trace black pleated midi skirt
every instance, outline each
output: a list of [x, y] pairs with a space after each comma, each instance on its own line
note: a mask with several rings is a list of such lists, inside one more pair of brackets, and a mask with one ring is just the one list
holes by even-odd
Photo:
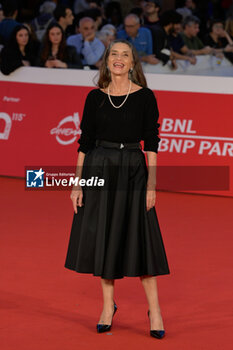
[[113, 148], [104, 147], [99, 145], [85, 154], [81, 178], [86, 180], [92, 177], [105, 180], [104, 186], [82, 186], [83, 192], [83, 207], [77, 207], [77, 214], [74, 213], [65, 263], [66, 268], [82, 273], [88, 273], [108, 279], [119, 279], [125, 276], [132, 277], [147, 275], [151, 276], [170, 274], [168, 263], [161, 233], [155, 207], [146, 211], [146, 187], [148, 172], [144, 153], [141, 149]]

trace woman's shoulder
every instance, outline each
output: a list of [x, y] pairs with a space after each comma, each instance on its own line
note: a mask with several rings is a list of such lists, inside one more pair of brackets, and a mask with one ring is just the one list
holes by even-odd
[[86, 102], [87, 102], [91, 103], [89, 104], [97, 102], [100, 94], [99, 93], [99, 88], [94, 88], [90, 90], [86, 95]]
[[154, 91], [148, 87], [145, 87], [144, 90], [144, 95], [148, 96], [148, 99], [156, 100], [156, 97]]
[[66, 45], [65, 47], [65, 51], [68, 56], [73, 56], [71, 55], [77, 54], [76, 48], [72, 45]]
[[15, 53], [19, 51], [16, 46], [16, 48], [14, 47], [9, 46], [11, 45], [6, 45], [2, 48], [1, 53], [2, 54], [10, 54]]
[[98, 93], [99, 88], [94, 88], [92, 89], [88, 92], [87, 97], [92, 97], [97, 95]]
[[148, 87], [144, 87], [144, 92], [148, 94], [148, 95], [151, 94], [149, 95], [154, 94], [153, 90], [152, 89]]
[[5, 58], [7, 58], [7, 60], [13, 61], [21, 58], [21, 53], [19, 49], [10, 47], [11, 46], [5, 46], [1, 51], [1, 53], [0, 54], [2, 59]]
[[76, 51], [76, 49], [73, 45], [67, 44], [66, 44], [65, 49], [68, 51], [72, 51], [70, 52], [75, 51]]

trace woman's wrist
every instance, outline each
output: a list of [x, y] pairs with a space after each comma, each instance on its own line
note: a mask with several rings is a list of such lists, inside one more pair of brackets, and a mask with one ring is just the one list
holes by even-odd
[[72, 190], [73, 191], [78, 191], [83, 188], [78, 184], [77, 185], [73, 185]]
[[147, 189], [148, 190], [155, 190], [156, 186], [156, 182], [147, 182], [147, 187], [146, 185]]

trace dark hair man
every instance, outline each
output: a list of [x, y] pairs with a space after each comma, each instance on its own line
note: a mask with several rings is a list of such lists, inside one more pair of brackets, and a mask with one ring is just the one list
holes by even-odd
[[17, 0], [5, 0], [3, 1], [2, 2], [2, 6], [4, 17], [5, 17], [0, 24], [0, 37], [3, 45], [6, 45], [10, 37], [12, 32], [17, 25], [19, 25], [19, 23], [15, 20], [17, 16], [18, 12]]
[[61, 5], [57, 5], [56, 9], [54, 11], [54, 17], [56, 21], [60, 24], [64, 31], [65, 32], [68, 26], [72, 25], [73, 23], [74, 17], [71, 9], [67, 6], [60, 4]]

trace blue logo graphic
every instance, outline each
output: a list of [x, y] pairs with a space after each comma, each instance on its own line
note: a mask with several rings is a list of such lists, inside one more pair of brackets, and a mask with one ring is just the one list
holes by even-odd
[[40, 170], [27, 170], [26, 173], [26, 187], [33, 187], [35, 188], [44, 187], [44, 172], [41, 167]]

